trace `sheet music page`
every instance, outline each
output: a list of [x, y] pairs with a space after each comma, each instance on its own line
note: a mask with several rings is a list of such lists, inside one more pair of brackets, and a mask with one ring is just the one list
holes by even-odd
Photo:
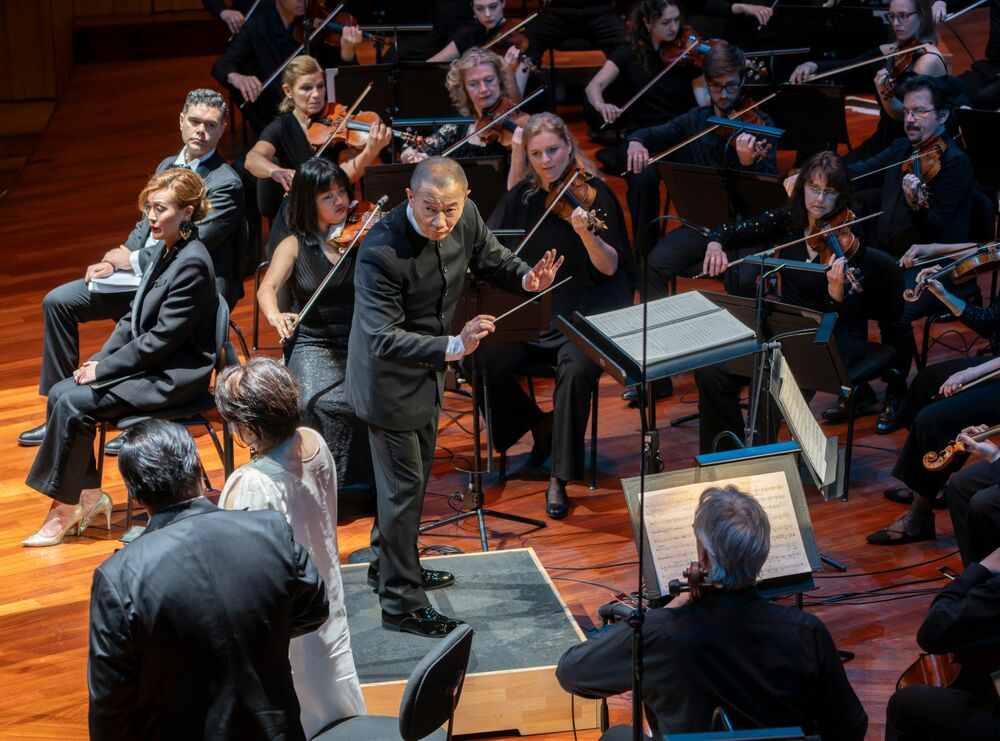
[[648, 492], [645, 499], [645, 529], [661, 590], [665, 593], [670, 580], [680, 578], [691, 561], [697, 560], [696, 542], [693, 529], [694, 515], [699, 498], [704, 490], [713, 486], [723, 487], [732, 485], [756, 498], [767, 512], [771, 528], [771, 545], [769, 554], [759, 577], [760, 582], [775, 577], [809, 574], [812, 570], [804, 546], [786, 476], [782, 471], [670, 488]]
[[[694, 315], [722, 310], [698, 292], [692, 291], [648, 302], [648, 327], [655, 327], [691, 317]], [[641, 304], [587, 317], [589, 321], [605, 335], [614, 339], [630, 333], [641, 333], [642, 325], [643, 308]]]
[[[647, 333], [647, 361], [652, 363], [684, 356], [755, 336], [753, 332], [725, 310], [720, 309], [714, 312], [652, 329]], [[641, 362], [643, 336], [641, 331], [614, 338], [614, 342], [636, 362]]]
[[790, 367], [778, 349], [773, 352], [773, 368], [777, 369], [777, 384], [772, 377], [770, 389], [782, 412], [794, 439], [799, 444], [813, 471], [819, 478], [818, 485], [827, 485], [827, 462], [826, 457], [827, 439], [801, 392]]

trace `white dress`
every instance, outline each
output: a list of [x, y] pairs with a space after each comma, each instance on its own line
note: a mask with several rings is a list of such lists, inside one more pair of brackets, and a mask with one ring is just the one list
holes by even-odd
[[351, 649], [340, 567], [337, 533], [337, 478], [334, 460], [324, 440], [311, 428], [299, 427], [298, 433], [317, 442], [318, 452], [304, 461], [293, 455], [292, 438], [235, 471], [228, 480], [219, 500], [219, 506], [226, 509], [273, 509], [282, 513], [291, 526], [296, 541], [305, 547], [326, 584], [330, 609], [329, 619], [316, 631], [291, 640], [289, 654], [294, 684], [301, 708], [301, 721], [307, 739], [335, 720], [366, 713]]

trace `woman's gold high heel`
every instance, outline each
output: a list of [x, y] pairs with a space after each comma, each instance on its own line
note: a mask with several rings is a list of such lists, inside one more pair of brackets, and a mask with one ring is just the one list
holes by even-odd
[[86, 514], [82, 518], [79, 524], [77, 535], [82, 535], [92, 522], [99, 514], [104, 514], [106, 521], [106, 527], [109, 534], [111, 530], [111, 516], [113, 507], [113, 503], [110, 497], [106, 492], [102, 492], [100, 496], [94, 503]]
[[29, 547], [40, 547], [57, 545], [63, 542], [66, 535], [74, 532], [83, 518], [83, 509], [81, 505], [77, 504], [72, 515], [59, 533], [54, 536], [43, 536], [37, 533], [22, 541], [22, 546]]

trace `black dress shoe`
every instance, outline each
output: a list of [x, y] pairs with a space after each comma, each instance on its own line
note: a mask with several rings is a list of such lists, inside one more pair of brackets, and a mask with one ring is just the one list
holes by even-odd
[[104, 453], [108, 456], [116, 457], [119, 455], [122, 445], [122, 434], [105, 443]]
[[464, 622], [460, 620], [442, 615], [431, 606], [427, 606], [402, 615], [392, 615], [382, 610], [382, 628], [398, 632], [405, 632], [428, 637], [440, 638], [444, 637]]
[[[658, 400], [672, 396], [674, 392], [671, 378], [669, 377], [652, 382], [652, 391], [654, 400]], [[638, 388], [631, 388], [622, 393], [622, 398], [627, 401], [630, 408], [636, 408], [638, 405]]]
[[[877, 396], [874, 390], [868, 383], [863, 383], [855, 393], [855, 414], [859, 416], [874, 410], [878, 402]], [[838, 400], [838, 404], [825, 410], [820, 414], [824, 420], [830, 422], [836, 422], [847, 421], [849, 414], [848, 399], [842, 396]]]
[[[421, 568], [421, 579], [422, 587], [425, 591], [443, 588], [450, 586], [455, 582], [455, 578], [452, 573], [444, 571], [425, 569]], [[370, 566], [367, 572], [367, 583], [370, 588], [377, 591], [378, 585], [378, 572]]]
[[26, 447], [33, 447], [40, 446], [44, 437], [46, 426], [47, 425], [43, 424], [25, 431], [19, 434], [17, 441], [19, 446]]
[[935, 523], [933, 512], [925, 516], [914, 515], [912, 510], [886, 528], [877, 531], [867, 536], [866, 540], [869, 544], [893, 546], [928, 540], [934, 540], [936, 536]]
[[548, 411], [532, 429], [534, 443], [527, 459], [527, 467], [532, 468], [541, 468], [551, 456], [553, 444], [553, 413]]
[[876, 434], [890, 434], [902, 426], [898, 416], [904, 400], [904, 395], [897, 393], [890, 393], [887, 391], [886, 396], [875, 427]]
[[549, 518], [556, 520], [564, 519], [567, 515], [569, 510], [569, 502], [565, 483], [559, 479], [551, 478], [546, 493], [546, 512]]

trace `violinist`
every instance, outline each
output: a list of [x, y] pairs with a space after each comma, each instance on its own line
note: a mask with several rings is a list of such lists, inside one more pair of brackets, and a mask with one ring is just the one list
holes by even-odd
[[[281, 87], [285, 96], [280, 107], [282, 114], [268, 125], [246, 157], [246, 169], [258, 178], [258, 198], [262, 214], [274, 220], [269, 241], [268, 254], [288, 233], [283, 214], [279, 209], [287, 201], [281, 197], [290, 190], [296, 170], [301, 163], [313, 156], [314, 150], [307, 133], [311, 122], [322, 114], [327, 105], [325, 73], [317, 60], [308, 56], [299, 56], [290, 63], [283, 73]], [[353, 152], [342, 144], [331, 143], [325, 150], [326, 156], [340, 160], [345, 173], [351, 183], [357, 182], [368, 165], [377, 160], [380, 151], [391, 141], [391, 131], [378, 121], [372, 127], [363, 149], [352, 158], [348, 159]]]
[[[894, 42], [883, 49], [875, 49], [869, 56], [875, 56], [928, 43], [928, 47], [887, 59], [875, 75], [874, 83], [880, 104], [878, 128], [872, 136], [853, 151], [848, 158], [849, 162], [874, 155], [902, 134], [906, 125], [903, 98], [899, 86], [905, 79], [914, 75], [943, 77], [948, 73], [943, 56], [936, 46], [937, 36], [931, 0], [891, 0], [886, 18], [892, 31]], [[796, 67], [788, 81], [794, 84], [806, 83], [814, 75], [834, 69], [844, 63], [836, 61], [806, 62]]]
[[[548, 112], [532, 116], [523, 126], [523, 144], [529, 163], [527, 176], [503, 197], [488, 222], [492, 228], [533, 228], [568, 177], [580, 171], [579, 180], [592, 191], [586, 209], [570, 202], [556, 205], [555, 212], [546, 216], [519, 254], [530, 264], [556, 244], [565, 261], [562, 272], [573, 279], [552, 292], [549, 321], [577, 310], [588, 313], [619, 308], [631, 304], [634, 281], [634, 269], [622, 211], [612, 191], [595, 175], [593, 165], [582, 156], [563, 119]], [[483, 344], [482, 365], [490, 385], [493, 439], [497, 450], [506, 450], [530, 430], [534, 439], [528, 468], [540, 468], [551, 455], [552, 463], [545, 508], [551, 519], [562, 519], [568, 512], [567, 482], [582, 478], [584, 467], [584, 442], [592, 390], [602, 370], [553, 326], [533, 342], [504, 343], [488, 342]], [[544, 414], [519, 385], [515, 377], [522, 367], [541, 364], [553, 367], [556, 375], [552, 414]], [[595, 228], [587, 217], [590, 211], [597, 212], [607, 229]]]
[[[698, 599], [682, 592], [663, 608], [648, 611], [642, 631], [644, 672], [643, 699], [655, 721], [654, 738], [711, 730], [714, 709], [724, 707], [734, 727], [745, 729], [798, 725], [810, 738], [863, 741], [869, 720], [847, 677], [833, 639], [823, 622], [812, 614], [763, 598], [755, 586], [772, 545], [769, 517], [757, 500], [733, 487], [705, 487], [694, 513], [693, 528], [698, 557], [709, 586]], [[560, 659], [555, 674], [565, 691], [587, 698], [601, 698], [626, 692], [631, 688], [633, 630], [623, 620], [597, 635], [569, 649]]]
[[[460, 58], [451, 63], [446, 80], [446, 86], [456, 110], [463, 116], [475, 116], [477, 120], [467, 126], [445, 124], [424, 139], [422, 144], [404, 146], [400, 158], [403, 163], [414, 163], [440, 153], [483, 125], [483, 119], [488, 117], [500, 107], [520, 97], [510, 73], [502, 58], [490, 51], [474, 47], [465, 51]], [[476, 136], [467, 141], [449, 156], [453, 158], [508, 155], [508, 149], [495, 139], [484, 140]], [[516, 162], [512, 159], [512, 168], [508, 178], [508, 187], [520, 180], [522, 168], [519, 157]]]
[[[889, 255], [856, 245], [850, 259], [837, 256], [823, 238], [800, 242], [780, 251], [781, 259], [826, 263], [831, 266], [825, 275], [799, 270], [781, 270], [781, 301], [819, 312], [837, 312], [834, 336], [844, 367], [849, 368], [864, 356], [868, 333], [867, 318], [894, 318], [902, 309], [902, 277]], [[847, 207], [851, 197], [850, 183], [842, 159], [828, 150], [811, 156], [804, 164], [786, 206], [734, 224], [721, 225], [710, 233], [704, 268], [712, 276], [720, 274], [730, 255], [780, 244], [816, 233], [838, 220], [853, 220], [853, 215]], [[722, 366], [712, 366], [695, 371], [695, 379], [699, 390], [700, 452], [706, 453], [733, 448], [727, 432], [742, 440], [745, 425], [739, 403], [740, 390], [749, 379], [728, 373]], [[846, 254], [858, 238], [846, 228], [836, 233], [840, 250]], [[860, 406], [873, 403], [875, 396], [871, 387], [863, 387], [858, 396]], [[777, 412], [772, 409], [768, 415], [772, 426], [766, 431], [772, 438], [777, 429]], [[858, 281], [861, 291], [850, 283]]]
[[223, 0], [202, 0], [205, 9], [226, 25], [230, 33], [234, 35], [239, 33], [246, 20], [247, 14], [251, 12], [256, 0], [234, 0], [229, 8]]
[[[242, 111], [255, 133], [259, 134], [278, 113], [279, 105], [284, 97], [276, 79], [265, 89], [262, 84], [298, 48], [303, 32], [303, 19], [307, 10], [307, 0], [263, 0], [258, 9], [234, 38], [225, 52], [212, 66], [211, 74], [220, 84], [237, 91], [246, 103]], [[355, 48], [362, 40], [362, 33], [356, 25], [343, 28], [339, 46], [321, 42], [322, 34], [311, 46], [311, 54], [319, 60], [323, 67], [333, 67], [356, 64]]]
[[955, 439], [962, 444], [963, 450], [979, 460], [952, 475], [945, 486], [945, 499], [952, 521], [963, 564], [980, 561], [1000, 545], [1000, 457], [1000, 449], [988, 436], [996, 437], [996, 430], [985, 425], [976, 425], [965, 428]]
[[625, 40], [628, 29], [611, 0], [548, 0], [539, 11], [539, 16], [525, 30], [528, 41], [526, 56], [533, 60], [540, 60], [548, 49], [558, 46], [561, 41], [569, 38], [589, 40], [591, 47], [600, 49], [607, 56]]
[[[702, 67], [712, 105], [708, 107], [696, 107], [664, 124], [639, 130], [628, 137], [627, 161], [630, 177], [639, 176], [651, 184], [656, 177], [655, 169], [647, 165], [651, 154], [664, 150], [708, 128], [706, 121], [709, 116], [729, 116], [753, 104], [743, 93], [746, 76], [745, 56], [739, 48], [724, 42], [712, 46], [704, 56]], [[741, 133], [730, 143], [731, 130], [720, 130], [703, 136], [677, 152], [673, 160], [706, 167], [740, 169], [767, 174], [776, 173], [775, 152], [764, 141], [749, 133]], [[687, 267], [703, 263], [708, 271], [710, 260], [725, 263], [725, 254], [706, 253], [706, 240], [703, 234], [684, 226], [669, 233], [653, 247], [647, 258], [651, 272], [650, 289], [652, 298], [664, 297], [670, 280]], [[658, 207], [649, 204], [644, 212], [652, 218], [658, 215]], [[772, 125], [772, 121], [766, 114], [755, 111], [763, 125]], [[637, 233], [647, 225], [633, 223], [633, 230]]]
[[[689, 28], [683, 25], [683, 14], [678, 0], [643, 0], [634, 11], [627, 44], [618, 47], [586, 87], [587, 102], [594, 108], [603, 123], [624, 129], [626, 136], [673, 119], [697, 105], [707, 106], [710, 101], [700, 67], [691, 60], [681, 60], [625, 112], [604, 99], [604, 90], [621, 77], [624, 82], [624, 93], [630, 97], [637, 93], [677, 55], [688, 46]], [[647, 168], [639, 173], [630, 173], [627, 179], [627, 202], [631, 213], [636, 251], [645, 255], [652, 246], [651, 231], [641, 227], [660, 214], [660, 180], [655, 168]], [[624, 167], [624, 151], [621, 156], [614, 157], [614, 167], [619, 173]]]
[[[889, 699], [886, 714], [886, 741], [957, 739], [964, 741], [992, 741], [1000, 737], [1000, 700], [990, 674], [1000, 668], [996, 660], [1000, 637], [996, 628], [1000, 618], [1000, 547], [967, 564], [962, 574], [941, 590], [935, 598], [917, 634], [920, 647], [933, 654], [953, 654], [961, 669], [959, 676], [948, 686], [913, 684], [896, 691]], [[940, 656], [945, 662], [950, 657]]]
[[[997, 380], [979, 380], [1000, 369], [1000, 356], [975, 356], [955, 358], [926, 366], [917, 373], [899, 409], [895, 423], [909, 430], [891, 474], [905, 486], [886, 489], [885, 496], [891, 500], [911, 504], [910, 509], [892, 524], [868, 536], [867, 542], [878, 545], [895, 545], [935, 538], [934, 505], [951, 474], [959, 470], [967, 459], [965, 454], [957, 453], [949, 464], [937, 470], [926, 470], [922, 462], [925, 453], [942, 449], [969, 425], [1000, 424], [1000, 385]], [[944, 283], [932, 277], [937, 270], [928, 267], [918, 275], [918, 280], [926, 285], [925, 291], [935, 295], [962, 323], [996, 347], [1000, 341], [1000, 303], [984, 308], [967, 303], [950, 292]]]
[[[975, 183], [972, 166], [968, 156], [944, 130], [952, 109], [939, 81], [933, 77], [917, 76], [902, 82], [899, 92], [904, 102], [905, 137], [897, 139], [877, 156], [848, 164], [851, 176], [861, 176], [892, 165], [886, 172], [880, 195], [881, 215], [875, 221], [875, 246], [900, 259], [914, 243], [921, 242], [961, 243], [968, 241]], [[907, 303], [897, 322], [879, 324], [883, 340], [897, 349], [893, 367], [897, 380], [889, 389], [875, 431], [885, 434], [899, 427], [895, 420], [905, 391], [905, 380], [916, 352], [912, 328], [913, 321], [934, 311], [939, 305], [932, 292], [925, 292], [919, 301]]]
[[[349, 242], [339, 238], [345, 229], [352, 206], [352, 185], [343, 169], [323, 158], [311, 158], [300, 166], [289, 193], [288, 222], [291, 234], [279, 243], [258, 291], [260, 308], [283, 342], [288, 367], [300, 381], [300, 413], [303, 423], [321, 433], [335, 460], [339, 491], [352, 483], [372, 487], [372, 467], [366, 427], [355, 415], [345, 397], [344, 384], [348, 338], [354, 310], [353, 272], [357, 248], [345, 251]], [[341, 261], [345, 262], [302, 323], [298, 324], [298, 313], [331, 269]], [[288, 312], [279, 309], [277, 292], [287, 284], [291, 288], [292, 304]]]

